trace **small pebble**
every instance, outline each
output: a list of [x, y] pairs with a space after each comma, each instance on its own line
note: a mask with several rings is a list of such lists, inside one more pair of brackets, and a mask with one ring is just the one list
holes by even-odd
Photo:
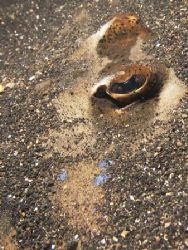
[[105, 245], [106, 244], [106, 240], [104, 239], [102, 239], [101, 242], [101, 244]]
[[118, 242], [118, 238], [114, 236], [113, 235], [113, 240], [114, 242]]
[[129, 231], [125, 230], [123, 230], [121, 234], [121, 235], [124, 239], [129, 233]]
[[4, 92], [4, 86], [0, 84], [0, 93]]

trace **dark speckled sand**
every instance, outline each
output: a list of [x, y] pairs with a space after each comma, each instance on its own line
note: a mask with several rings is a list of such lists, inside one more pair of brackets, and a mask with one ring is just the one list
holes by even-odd
[[[160, 1], [150, 0], [73, 1], [47, 0], [42, 1], [0, 0], [0, 84], [5, 86], [4, 92], [0, 93], [0, 243], [0, 249], [149, 249], [187, 249], [188, 245], [187, 202], [188, 134], [188, 100], [183, 87], [177, 87], [178, 79], [174, 76], [173, 69], [178, 78], [187, 86], [187, 0]], [[151, 62], [155, 58], [170, 68], [171, 82], [164, 95], [163, 103], [156, 99], [143, 103], [134, 104], [125, 111], [114, 111], [104, 103], [99, 106], [92, 106], [88, 97], [90, 93], [83, 89], [84, 84], [95, 84], [97, 72], [103, 69], [105, 62], [100, 60], [87, 46], [86, 39], [93, 34], [115, 14], [120, 12], [136, 12], [140, 17], [142, 22], [153, 34], [152, 38], [143, 46], [143, 50], [151, 56]], [[108, 176], [103, 184], [98, 186], [93, 185], [97, 176]], [[98, 163], [105, 161], [110, 162], [107, 168], [100, 168]], [[60, 173], [66, 173], [67, 181], [58, 179]]]

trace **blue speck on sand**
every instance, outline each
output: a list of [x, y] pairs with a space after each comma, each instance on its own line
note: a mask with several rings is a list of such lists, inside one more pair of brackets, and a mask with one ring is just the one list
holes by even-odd
[[97, 186], [104, 184], [110, 177], [111, 176], [104, 173], [100, 173], [102, 174], [97, 175], [94, 180], [94, 184]]
[[68, 174], [66, 170], [62, 170], [60, 174], [58, 175], [57, 179], [61, 181], [66, 181], [68, 178]]
[[99, 168], [107, 168], [114, 163], [112, 162], [114, 161], [106, 159], [101, 161], [98, 163]]

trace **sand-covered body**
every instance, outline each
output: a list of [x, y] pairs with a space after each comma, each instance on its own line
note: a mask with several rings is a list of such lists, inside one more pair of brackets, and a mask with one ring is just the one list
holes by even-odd
[[151, 35], [148, 29], [142, 25], [140, 19], [136, 14], [132, 13], [120, 13], [115, 15], [109, 27], [106, 31], [102, 38], [99, 41], [97, 48], [98, 53], [102, 56], [107, 56], [110, 58], [114, 58], [115, 52], [121, 52], [128, 48], [128, 47], [134, 45], [138, 37], [145, 39], [149, 37]]

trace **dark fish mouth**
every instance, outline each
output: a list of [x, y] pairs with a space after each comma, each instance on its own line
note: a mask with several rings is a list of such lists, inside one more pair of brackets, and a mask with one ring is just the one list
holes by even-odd
[[119, 94], [126, 94], [140, 88], [144, 83], [145, 83], [146, 79], [143, 75], [139, 74], [134, 74], [136, 75], [132, 75], [126, 82], [115, 83], [117, 82], [112, 83], [110, 89], [111, 92]]

